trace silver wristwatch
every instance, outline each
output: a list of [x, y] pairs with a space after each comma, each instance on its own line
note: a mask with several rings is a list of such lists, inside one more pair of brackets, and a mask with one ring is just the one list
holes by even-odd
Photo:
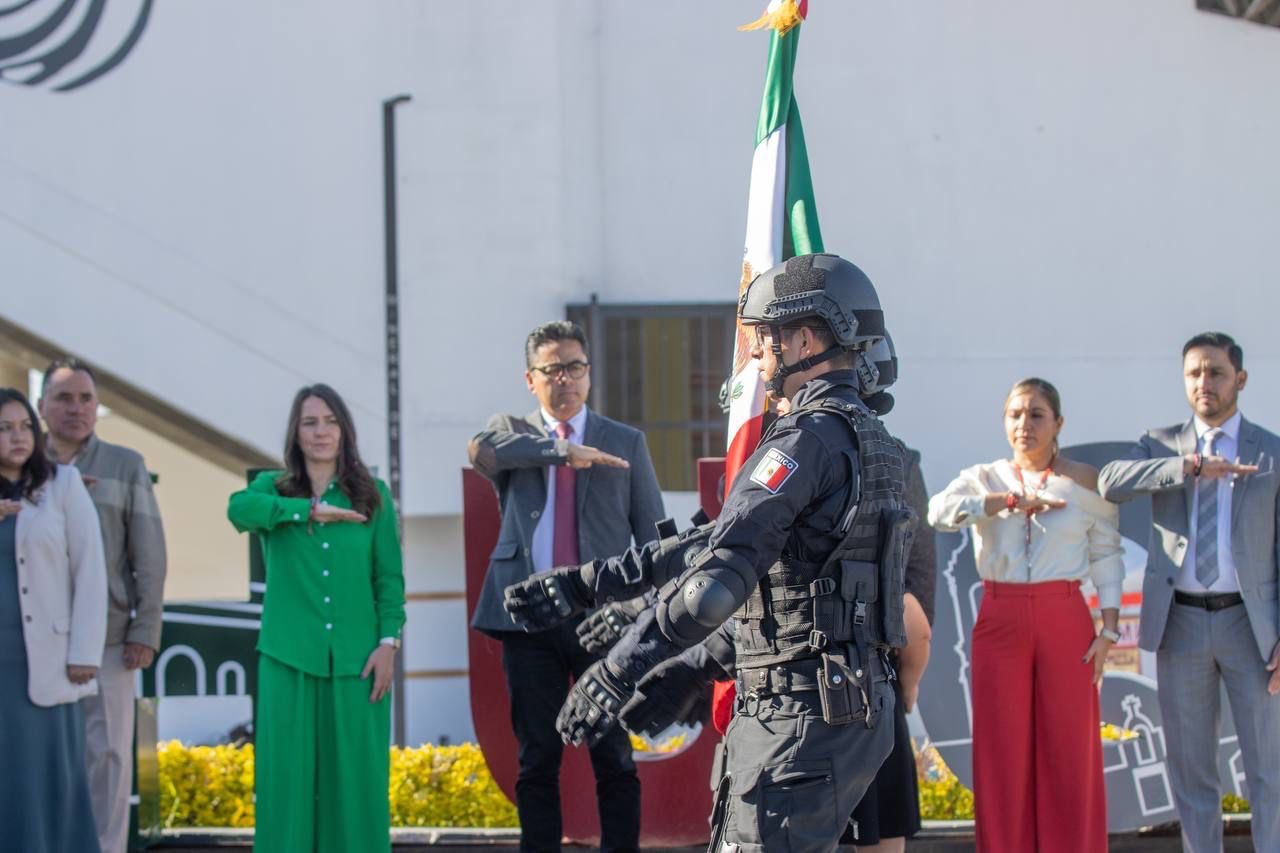
[[1098, 636], [1106, 639], [1116, 644], [1121, 638], [1121, 634], [1117, 631], [1103, 627], [1099, 632]]

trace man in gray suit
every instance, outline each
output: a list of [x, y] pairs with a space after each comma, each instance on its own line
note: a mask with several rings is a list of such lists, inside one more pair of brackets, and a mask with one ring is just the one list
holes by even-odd
[[[519, 745], [519, 770], [516, 788], [522, 850], [559, 851], [562, 832], [559, 775], [563, 744], [554, 722], [574, 679], [598, 659], [581, 648], [575, 630], [580, 618], [546, 631], [527, 634], [516, 628], [503, 606], [504, 590], [534, 573], [614, 555], [655, 537], [655, 524], [663, 518], [662, 496], [642, 432], [594, 413], [585, 406], [591, 380], [587, 340], [581, 328], [569, 322], [552, 322], [534, 329], [526, 341], [526, 383], [541, 406], [526, 418], [496, 414], [468, 446], [472, 466], [495, 484], [502, 512], [501, 530], [471, 626], [500, 640], [511, 703], [512, 722]], [[638, 850], [641, 791], [627, 734], [620, 728], [591, 750], [602, 831], [602, 850]]]
[[1118, 503], [1146, 493], [1152, 497], [1153, 527], [1144, 582], [1139, 646], [1157, 653], [1159, 695], [1175, 799], [1182, 826], [1183, 847], [1192, 853], [1217, 853], [1222, 850], [1221, 794], [1217, 766], [1221, 684], [1225, 684], [1238, 735], [1252, 809], [1252, 836], [1257, 851], [1280, 851], [1280, 650], [1278, 631], [1277, 583], [1280, 578], [1280, 499], [1280, 438], [1241, 417], [1236, 401], [1247, 380], [1241, 347], [1226, 333], [1204, 333], [1189, 340], [1183, 350], [1184, 383], [1194, 417], [1184, 424], [1150, 430], [1127, 459], [1106, 464], [1098, 476], [1101, 495]]

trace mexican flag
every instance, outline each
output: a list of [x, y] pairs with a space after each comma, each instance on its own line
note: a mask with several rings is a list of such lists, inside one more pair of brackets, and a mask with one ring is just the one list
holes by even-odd
[[[800, 24], [807, 12], [808, 0], [773, 0], [762, 18], [745, 28], [772, 27], [763, 98], [757, 125], [748, 199], [747, 226], [739, 296], [755, 276], [796, 255], [823, 251], [802, 127], [793, 89], [793, 73], [798, 45]], [[739, 324], [735, 344], [733, 373], [729, 386], [729, 444], [726, 456], [726, 494], [738, 469], [754, 451], [760, 439], [767, 402], [765, 389], [750, 354], [751, 332]]]
[[[757, 125], [749, 191], [745, 248], [739, 290], [740, 297], [755, 276], [796, 255], [823, 251], [802, 127], [793, 89], [793, 74], [799, 39], [799, 26], [807, 14], [808, 0], [772, 0], [763, 17], [742, 29], [771, 28], [770, 43], [763, 97]], [[733, 374], [729, 386], [729, 444], [726, 456], [725, 491], [726, 495], [735, 475], [759, 444], [768, 400], [751, 352], [751, 333], [739, 323], [735, 345]], [[723, 734], [732, 716], [734, 700], [733, 682], [716, 683], [712, 706], [713, 725]]]

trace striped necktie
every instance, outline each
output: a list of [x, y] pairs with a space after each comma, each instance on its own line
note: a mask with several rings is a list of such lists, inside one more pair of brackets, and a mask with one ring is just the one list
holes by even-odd
[[[1218, 540], [1219, 478], [1202, 478], [1197, 479], [1197, 510], [1195, 574], [1197, 579], [1205, 588], [1209, 588], [1219, 578]], [[1216, 445], [1223, 432], [1218, 429], [1212, 429], [1205, 434], [1203, 457], [1216, 456], [1217, 449]]]

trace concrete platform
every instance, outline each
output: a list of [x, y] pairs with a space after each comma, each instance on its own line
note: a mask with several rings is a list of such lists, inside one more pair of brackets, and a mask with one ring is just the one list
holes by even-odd
[[[395, 828], [391, 832], [394, 853], [460, 853], [466, 851], [493, 853], [518, 849], [518, 829]], [[149, 849], [177, 853], [203, 853], [239, 848], [252, 848], [252, 830], [226, 829], [166, 830]], [[972, 821], [926, 822], [924, 832], [906, 846], [913, 853], [972, 853], [974, 849]], [[1181, 847], [1176, 825], [1148, 829], [1140, 833], [1110, 836], [1109, 853], [1177, 853]], [[1224, 849], [1227, 853], [1247, 853], [1252, 850], [1247, 817], [1227, 816]], [[702, 853], [703, 847], [683, 848], [645, 848], [655, 853]]]

